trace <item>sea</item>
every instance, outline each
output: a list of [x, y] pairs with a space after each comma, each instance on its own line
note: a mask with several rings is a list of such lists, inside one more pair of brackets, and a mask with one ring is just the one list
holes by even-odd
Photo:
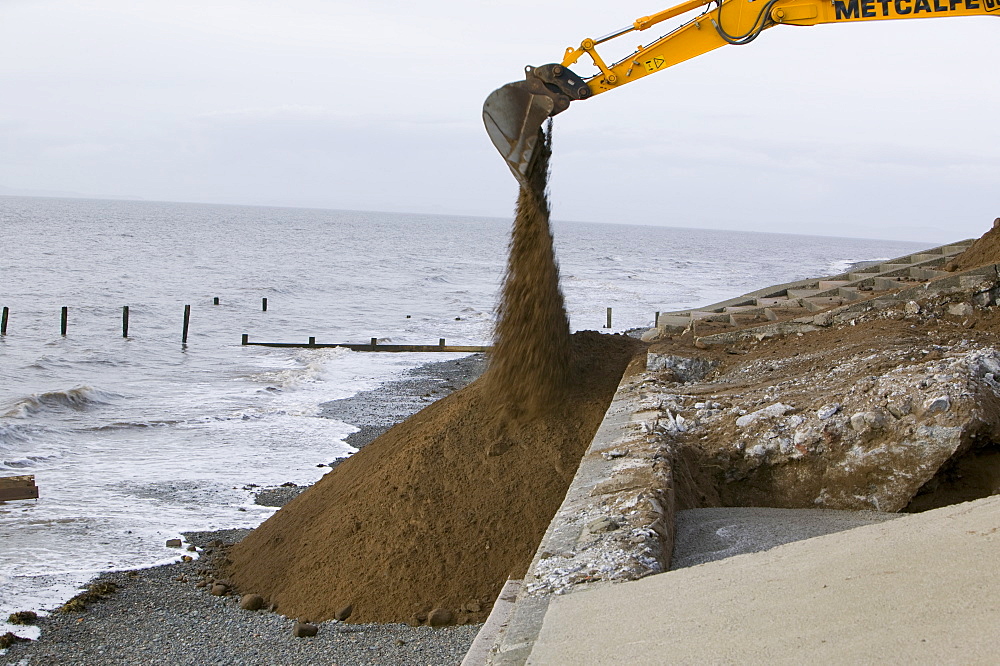
[[[366, 353], [337, 348], [274, 348], [240, 345], [245, 333], [251, 342], [367, 343], [373, 337], [383, 343], [480, 345], [489, 343], [511, 225], [510, 219], [268, 207], [0, 196], [0, 307], [8, 308], [7, 334], [0, 337], [0, 476], [35, 475], [40, 499], [0, 503], [0, 629], [34, 637], [33, 629], [3, 623], [11, 611], [55, 609], [99, 573], [176, 562], [185, 551], [164, 545], [183, 532], [257, 526], [276, 509], [253, 504], [255, 487], [313, 483], [329, 469], [319, 466], [354, 452], [344, 441], [356, 425], [322, 416], [321, 404], [388, 383], [421, 364], [461, 357], [452, 353]], [[605, 330], [608, 307], [614, 333], [652, 326], [655, 313], [705, 305], [773, 284], [839, 273], [852, 263], [905, 255], [925, 247], [915, 243], [613, 224], [553, 222], [555, 245], [571, 328]], [[182, 342], [185, 307], [190, 307], [187, 342]], [[123, 337], [123, 307], [129, 306], [128, 337]]]

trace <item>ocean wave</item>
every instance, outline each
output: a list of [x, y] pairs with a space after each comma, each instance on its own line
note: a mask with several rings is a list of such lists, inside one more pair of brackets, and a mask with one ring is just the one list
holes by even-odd
[[880, 263], [888, 260], [889, 257], [866, 260], [856, 260], [848, 259], [836, 261], [829, 264], [828, 272], [832, 275], [837, 275], [854, 271], [858, 271], [862, 268]]
[[38, 463], [42, 463], [60, 457], [56, 455], [34, 455], [32, 456], [27, 456], [17, 459], [8, 460], [0, 459], [0, 470], [11, 470], [16, 471], [35, 467]]
[[251, 376], [252, 381], [269, 384], [269, 388], [273, 387], [281, 390], [292, 389], [299, 386], [323, 381], [327, 366], [333, 359], [352, 353], [344, 348], [333, 348], [306, 352], [297, 354], [291, 360], [295, 367], [257, 373]]
[[95, 406], [108, 404], [119, 396], [88, 386], [79, 386], [71, 389], [54, 391], [28, 396], [14, 402], [12, 406], [4, 409], [2, 416], [8, 418], [25, 418], [39, 413], [61, 411], [68, 409], [75, 411], [84, 411]]
[[0, 450], [16, 444], [24, 443], [31, 438], [24, 428], [13, 425], [0, 424]]
[[455, 280], [443, 275], [435, 275], [433, 276], [425, 277], [420, 280], [424, 283], [437, 284], [454, 284]]
[[130, 422], [114, 422], [88, 428], [92, 431], [107, 431], [167, 427], [183, 423], [183, 421], [177, 420], [150, 420], [152, 421]]

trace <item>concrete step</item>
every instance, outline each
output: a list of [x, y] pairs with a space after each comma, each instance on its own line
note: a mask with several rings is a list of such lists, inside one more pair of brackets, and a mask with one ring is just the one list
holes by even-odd
[[729, 315], [729, 323], [734, 326], [743, 326], [761, 323], [765, 323], [770, 320], [761, 312], [759, 313], [749, 313], [745, 314], [741, 313], [734, 313]]
[[806, 298], [813, 297], [820, 293], [822, 290], [817, 288], [811, 289], [804, 288], [800, 289], [788, 289], [786, 293], [789, 298]]
[[760, 311], [760, 306], [754, 305], [744, 305], [740, 306], [728, 306], [723, 309], [723, 312], [728, 313], [746, 313], [752, 311]]
[[728, 322], [728, 315], [729, 314], [711, 311], [701, 311], [693, 310], [690, 314], [692, 319], [696, 321], [724, 321]]
[[839, 306], [844, 304], [845, 299], [838, 296], [830, 296], [826, 297], [819, 297], [803, 298], [803, 305], [810, 311], [815, 312]]
[[689, 315], [665, 315], [661, 314], [658, 320], [658, 328], [669, 328], [674, 327], [687, 328], [690, 324], [692, 320]]
[[943, 262], [945, 258], [942, 254], [924, 253], [910, 255], [908, 258], [911, 264], [916, 264], [930, 261], [937, 262]]
[[942, 277], [953, 275], [952, 273], [945, 271], [937, 270], [929, 268], [911, 268], [909, 272], [910, 277], [920, 280], [931, 280]]
[[887, 263], [878, 265], [879, 273], [889, 273], [902, 270], [908, 270], [912, 267], [910, 264]]
[[952, 256], [963, 252], [971, 246], [973, 242], [963, 242], [944, 246], [940, 249], [945, 256]]
[[844, 286], [850, 284], [851, 280], [820, 280], [818, 283], [818, 288], [822, 291], [829, 290]]
[[874, 270], [861, 272], [853, 272], [848, 275], [849, 278], [852, 283], [870, 279], [878, 275], [879, 271], [875, 268]]
[[756, 304], [761, 307], [780, 309], [787, 308], [796, 308], [801, 307], [801, 302], [799, 298], [777, 297], [770, 298], [760, 298], [756, 299]]
[[979, 287], [983, 285], [985, 278], [981, 275], [963, 275], [959, 277], [959, 281], [962, 288], [967, 289]]
[[777, 321], [781, 319], [787, 319], [805, 315], [812, 312], [806, 308], [801, 306], [796, 307], [776, 308], [764, 308], [764, 316], [770, 321]]
[[903, 282], [899, 278], [889, 277], [874, 277], [874, 285], [875, 290], [880, 291], [895, 290], [909, 285], [911, 283]]
[[846, 287], [842, 286], [837, 289], [837, 295], [843, 298], [847, 301], [855, 301], [863, 298], [866, 296], [856, 287]]

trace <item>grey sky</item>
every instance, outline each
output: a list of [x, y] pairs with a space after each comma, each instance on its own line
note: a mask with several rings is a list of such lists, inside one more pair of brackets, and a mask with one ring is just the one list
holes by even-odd
[[[626, 3], [510, 0], [488, 3], [448, 0], [434, 2], [279, 0], [270, 1], [0, 0], [0, 187], [172, 200], [499, 216], [509, 217], [517, 186], [481, 128], [481, 104], [492, 89], [520, 77], [523, 65], [559, 61], [565, 48], [669, 6], [667, 2]], [[994, 65], [1000, 20], [972, 18], [881, 22], [808, 28], [775, 27], [746, 47], [727, 47], [573, 107], [556, 119], [552, 188], [553, 214], [558, 219], [895, 238], [934, 242], [981, 235], [1000, 212], [1000, 91]], [[655, 29], [623, 37], [611, 57], [662, 34]]]

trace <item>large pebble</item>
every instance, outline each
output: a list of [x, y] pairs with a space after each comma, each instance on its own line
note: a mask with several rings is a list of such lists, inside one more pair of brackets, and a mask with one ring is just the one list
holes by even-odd
[[937, 397], [931, 398], [925, 401], [923, 405], [923, 410], [925, 414], [930, 414], [947, 412], [950, 408], [950, 399], [948, 395], [943, 395]]
[[790, 411], [794, 411], [794, 407], [778, 402], [749, 414], [743, 415], [736, 420], [736, 425], [742, 428], [750, 425], [761, 418], [774, 417], [779, 417]]
[[245, 610], [255, 611], [263, 608], [265, 601], [261, 595], [252, 593], [250, 594], [243, 595], [240, 602], [240, 607]]
[[316, 636], [318, 632], [318, 628], [315, 624], [301, 622], [297, 622], [293, 627], [292, 633], [294, 637], [309, 637]]
[[447, 609], [437, 608], [432, 610], [428, 616], [428, 624], [433, 627], [445, 626], [452, 623], [453, 619], [453, 613]]
[[830, 418], [840, 410], [841, 406], [839, 403], [832, 403], [822, 406], [817, 412], [817, 417], [822, 420], [826, 420]]

